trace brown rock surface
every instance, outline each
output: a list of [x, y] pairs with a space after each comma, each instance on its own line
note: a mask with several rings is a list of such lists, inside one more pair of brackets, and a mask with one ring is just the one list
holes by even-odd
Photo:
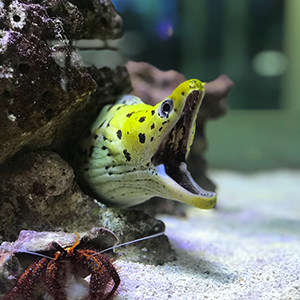
[[[58, 154], [47, 151], [29, 152], [16, 159], [0, 171], [0, 193], [1, 197], [0, 222], [2, 240], [15, 240], [21, 230], [49, 231], [62, 230], [69, 232], [77, 232], [86, 231], [95, 226], [107, 228], [115, 233], [121, 243], [164, 231], [164, 224], [160, 221], [150, 217], [141, 211], [112, 209], [100, 204], [81, 192], [74, 179], [74, 173], [72, 169]], [[174, 260], [175, 256], [166, 237], [162, 236], [156, 239], [146, 241], [139, 243], [138, 248], [130, 246], [118, 249], [118, 253], [123, 253], [126, 258], [136, 261], [161, 264], [165, 261]], [[152, 250], [145, 255], [141, 250], [145, 246]]]
[[[0, 46], [1, 52], [0, 65], [0, 163], [17, 152], [24, 146], [29, 146], [31, 149], [48, 146], [54, 138], [56, 130], [61, 127], [64, 119], [68, 117], [71, 111], [76, 107], [80, 106], [84, 98], [96, 89], [96, 84], [82, 64], [81, 60], [69, 39], [78, 37], [78, 33], [82, 24], [82, 17], [77, 8], [66, 1], [44, 1], [40, 4], [34, 1], [30, 2], [25, 1], [6, 1], [1, 9], [0, 20]], [[52, 47], [47, 43], [47, 39], [56, 39], [56, 43]]]

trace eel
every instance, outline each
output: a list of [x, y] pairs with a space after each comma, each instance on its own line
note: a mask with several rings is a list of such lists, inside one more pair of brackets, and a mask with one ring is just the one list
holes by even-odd
[[131, 95], [126, 95], [119, 99], [115, 104], [107, 105], [103, 108], [92, 126], [90, 135], [81, 142], [81, 151], [83, 158], [79, 168], [80, 176], [87, 186], [92, 194], [102, 202], [110, 206], [121, 207], [132, 206], [143, 202], [154, 196], [176, 200], [203, 209], [208, 209], [214, 206], [217, 200], [216, 193], [204, 190], [194, 180], [188, 171], [185, 162], [194, 138], [197, 115], [205, 93], [204, 84], [195, 78], [184, 82], [177, 87], [173, 93], [155, 106], [145, 104], [138, 97]]

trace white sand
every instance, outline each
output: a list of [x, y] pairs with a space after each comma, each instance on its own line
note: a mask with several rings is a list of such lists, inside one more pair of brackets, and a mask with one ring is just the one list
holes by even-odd
[[247, 175], [234, 172], [220, 171], [211, 172], [211, 176], [219, 185], [218, 209], [205, 211], [194, 208], [189, 209], [187, 218], [183, 219], [167, 216], [160, 217], [166, 224], [166, 233], [178, 255], [178, 261], [155, 267], [118, 260], [116, 264], [120, 273], [122, 282], [119, 291], [118, 300], [125, 299], [223, 299], [300, 299], [300, 171], [289, 171], [283, 170], [252, 175]]

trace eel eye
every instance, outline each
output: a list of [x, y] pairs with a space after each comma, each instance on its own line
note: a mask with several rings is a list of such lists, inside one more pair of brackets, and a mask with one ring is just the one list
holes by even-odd
[[169, 99], [167, 100], [166, 100], [161, 104], [160, 109], [160, 114], [158, 114], [162, 117], [168, 117], [168, 116], [173, 109], [173, 101]]

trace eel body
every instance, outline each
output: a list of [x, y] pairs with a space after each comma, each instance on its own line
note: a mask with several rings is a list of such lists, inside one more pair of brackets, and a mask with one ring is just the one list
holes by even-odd
[[187, 170], [186, 161], [194, 137], [196, 120], [200, 105], [205, 93], [204, 84], [195, 78], [180, 84], [171, 95], [155, 106], [145, 104], [137, 97], [130, 95], [124, 96], [114, 104], [105, 106], [93, 124], [90, 136], [82, 141], [81, 147], [84, 157], [80, 166], [80, 173], [90, 190], [105, 203], [111, 206], [130, 206], [138, 204], [154, 196], [158, 196], [183, 202], [202, 209], [208, 209], [216, 205], [216, 194], [201, 188], [193, 179]]

